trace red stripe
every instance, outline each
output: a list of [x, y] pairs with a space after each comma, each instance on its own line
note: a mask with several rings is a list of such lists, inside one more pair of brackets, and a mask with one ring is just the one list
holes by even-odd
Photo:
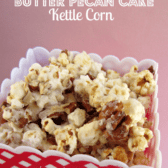
[[[35, 153], [29, 152], [24, 152], [21, 154], [19, 154], [13, 153], [5, 149], [0, 149], [0, 160], [1, 159], [7, 162], [3, 163], [5, 164], [0, 164], [0, 167], [2, 168], [6, 168], [14, 166], [16, 166], [20, 168], [25, 168], [25, 166], [20, 165], [19, 162], [24, 161], [32, 165], [27, 168], [44, 168], [48, 165], [51, 164], [56, 167], [59, 168], [87, 168], [84, 166], [91, 163], [99, 168], [121, 168], [123, 167], [113, 166], [112, 165], [106, 166], [100, 166], [94, 163], [87, 161], [83, 161], [73, 162], [62, 157], [58, 156], [54, 156], [42, 157], [42, 156]], [[3, 153], [5, 151], [13, 155], [15, 155], [10, 159], [6, 158], [5, 156], [1, 155], [2, 151]], [[71, 164], [69, 164], [65, 166], [63, 166], [55, 161], [60, 160], [58, 159], [62, 159]], [[28, 158], [28, 157], [32, 155], [33, 155], [41, 159], [40, 161], [36, 162]]]

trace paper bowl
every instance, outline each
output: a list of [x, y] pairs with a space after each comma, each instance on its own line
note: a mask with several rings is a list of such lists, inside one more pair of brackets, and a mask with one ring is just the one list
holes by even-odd
[[[128, 168], [128, 166], [120, 161], [112, 160], [105, 160], [100, 162], [96, 159], [90, 156], [81, 154], [71, 157], [68, 155], [58, 151], [49, 150], [42, 153], [38, 150], [31, 147], [23, 146], [18, 147], [14, 149], [9, 146], [0, 143], [0, 166], [5, 168], [9, 167], [14, 168], [21, 168], [26, 167], [33, 168], [37, 167], [38, 168], [68, 168], [72, 167], [77, 168], [98, 168], [102, 167], [107, 168]], [[58, 56], [61, 51], [60, 49], [55, 49], [50, 52], [45, 49], [41, 47], [35, 47], [37, 48], [27, 50], [26, 58], [21, 58], [18, 69], [16, 66], [11, 72], [11, 76], [10, 79], [4, 79], [1, 85], [0, 98], [0, 104], [7, 99], [6, 97], [10, 90], [10, 86], [17, 81], [24, 80], [24, 76], [28, 75], [28, 70], [30, 66], [34, 63], [39, 63], [43, 66], [49, 64], [48, 58], [52, 56]], [[157, 96], [158, 90], [158, 84], [156, 90], [152, 96], [152, 104], [148, 112], [148, 117], [153, 123], [152, 130], [154, 134], [154, 138], [149, 142], [149, 147], [146, 151], [146, 154], [150, 161], [149, 166], [141, 166], [143, 165], [132, 166], [132, 168], [151, 168], [149, 167], [157, 168], [161, 168], [161, 153], [159, 149], [160, 141], [160, 132], [158, 129], [159, 119], [159, 115], [157, 111], [158, 107], [158, 100]], [[138, 63], [134, 58], [128, 57], [120, 61], [117, 57], [110, 55], [107, 56], [102, 59], [99, 55], [90, 53], [90, 56], [93, 60], [102, 64], [104, 69], [112, 69], [120, 73], [121, 75], [129, 71], [132, 65], [137, 65], [140, 71], [148, 68], [152, 65], [155, 71], [155, 79], [157, 83], [158, 77], [158, 64], [154, 61], [149, 59], [143, 60]], [[79, 52], [73, 51], [73, 54], [75, 55]]]

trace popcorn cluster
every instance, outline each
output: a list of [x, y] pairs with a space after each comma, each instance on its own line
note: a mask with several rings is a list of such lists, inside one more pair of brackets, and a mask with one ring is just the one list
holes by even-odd
[[70, 155], [79, 154], [86, 154], [91, 155], [100, 160], [107, 159], [114, 159], [119, 160], [129, 165], [133, 165], [137, 164], [136, 160], [139, 153], [143, 151], [148, 147], [148, 143], [153, 136], [152, 131], [144, 126], [148, 122], [145, 117], [145, 109], [148, 109], [151, 103], [150, 96], [155, 90], [156, 84], [151, 69], [138, 72], [138, 66], [133, 66], [130, 71], [123, 76], [112, 70], [104, 70], [101, 64], [93, 61], [85, 52], [73, 56], [73, 54], [66, 50], [61, 52], [58, 58], [52, 57], [49, 59], [50, 65], [42, 67], [40, 64], [36, 63], [31, 66], [29, 70], [29, 74], [25, 77], [25, 81], [16, 82], [12, 85], [6, 101], [2, 104], [1, 109], [3, 112], [3, 121], [0, 128], [0, 142], [15, 147], [25, 145], [44, 151], [49, 149], [61, 151]]

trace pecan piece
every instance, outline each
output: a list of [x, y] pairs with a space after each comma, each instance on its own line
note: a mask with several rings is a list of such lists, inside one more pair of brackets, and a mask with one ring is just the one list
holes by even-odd
[[[65, 94], [71, 93], [74, 93], [74, 86], [72, 85], [71, 87], [67, 89], [63, 92], [65, 92]], [[68, 82], [72, 82], [72, 83], [73, 85], [73, 82], [75, 79], [75, 78], [70, 77], [70, 81]]]
[[149, 130], [152, 125], [152, 122], [147, 120], [146, 120], [143, 125], [143, 128], [149, 128]]
[[128, 139], [129, 130], [126, 125], [121, 122], [119, 125], [118, 124], [115, 130], [109, 130], [107, 129], [103, 131], [103, 135], [107, 140], [113, 144], [122, 144], [122, 145], [126, 143]]
[[112, 134], [111, 138], [115, 140], [123, 140], [124, 139], [125, 140], [128, 135], [129, 132], [126, 126], [124, 125], [122, 125], [120, 126], [112, 132]]
[[92, 76], [93, 75], [87, 74], [91, 80], [94, 80], [96, 78]]
[[149, 160], [145, 155], [143, 151], [142, 152], [140, 151], [136, 151], [134, 155], [133, 163], [136, 165], [148, 165], [149, 164]]
[[47, 140], [50, 144], [55, 145], [57, 145], [55, 139], [56, 138], [52, 135], [48, 134], [47, 136]]
[[134, 155], [134, 153], [130, 151], [128, 151], [127, 154], [128, 159], [128, 163], [126, 163], [130, 166], [132, 166]]
[[41, 128], [42, 128], [41, 121], [41, 119], [39, 119], [34, 122], [36, 124]]
[[75, 79], [76, 78], [70, 77], [70, 81], [73, 83]]
[[121, 111], [123, 107], [123, 104], [118, 102], [119, 101], [112, 101], [108, 103], [107, 103], [103, 110], [101, 111], [99, 115], [99, 119], [106, 118], [106, 119], [110, 117], [111, 117], [111, 115], [116, 113], [117, 111]]
[[4, 101], [0, 107], [4, 107], [2, 106], [7, 107], [9, 105], [11, 105], [5, 101]]
[[105, 72], [106, 72], [106, 69], [102, 67], [101, 70]]
[[89, 100], [85, 99], [82, 101], [82, 104], [83, 106], [86, 111], [86, 112], [90, 112], [93, 111], [94, 108], [89, 104]]
[[86, 113], [86, 118], [85, 123], [87, 123], [93, 119], [94, 117], [98, 117], [99, 113], [96, 111], [91, 111], [93, 112]]
[[110, 119], [111, 125], [111, 129], [114, 130], [115, 130], [117, 126], [118, 126], [125, 116], [125, 113], [121, 111], [119, 111], [114, 115], [112, 115]]
[[64, 93], [66, 94], [75, 92], [74, 91], [74, 86], [72, 86], [72, 87], [65, 90]]
[[129, 131], [127, 128], [127, 123], [128, 125], [131, 121], [130, 117], [126, 116], [126, 114], [122, 111], [123, 105], [122, 103], [118, 103], [117, 101], [111, 101], [113, 102], [109, 102], [106, 106], [100, 113], [99, 115], [99, 119], [105, 119], [105, 120], [102, 125], [99, 126], [100, 129], [104, 132], [104, 136], [109, 140], [116, 144], [119, 142], [126, 142], [128, 139], [128, 135]]
[[69, 151], [70, 147], [70, 145], [66, 145], [64, 147], [63, 145], [63, 149], [66, 151]]
[[56, 112], [54, 113], [49, 115], [48, 117], [51, 118], [57, 118], [61, 115], [62, 115], [63, 112]]
[[28, 122], [28, 119], [22, 118], [20, 118], [19, 121], [19, 126], [18, 124], [19, 128], [23, 128]]
[[65, 53], [68, 57], [69, 54], [69, 51], [66, 49], [64, 50], [62, 50], [61, 53]]
[[137, 86], [143, 86], [146, 82], [150, 82], [148, 81], [147, 81], [145, 77], [144, 78], [140, 80], [137, 84]]
[[[54, 113], [55, 115], [55, 117], [52, 113], [53, 116], [51, 117], [53, 121], [56, 125], [60, 125], [65, 123], [67, 120], [67, 113], [63, 112], [58, 112]], [[57, 114], [58, 113], [60, 114]]]
[[130, 116], [128, 115], [126, 116], [125, 116], [124, 120], [124, 124], [129, 125], [131, 124], [132, 120]]
[[1, 118], [0, 123], [0, 125], [6, 123], [8, 121], [3, 118]]
[[6, 145], [9, 145], [12, 141], [9, 139], [6, 141]]
[[77, 107], [77, 103], [75, 102], [70, 103], [68, 106], [63, 107], [65, 108], [63, 109], [68, 108], [70, 111], [70, 113], [74, 111]]
[[153, 66], [151, 66], [147, 69], [154, 75], [155, 75], [155, 72]]
[[31, 92], [38, 91], [39, 93], [39, 86], [33, 86], [29, 85], [29, 88]]

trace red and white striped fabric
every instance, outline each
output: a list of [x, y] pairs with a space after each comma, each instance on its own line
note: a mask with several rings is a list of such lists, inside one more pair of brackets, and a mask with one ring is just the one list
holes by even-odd
[[20, 154], [17, 154], [10, 151], [6, 149], [0, 149], [0, 168], [123, 168], [121, 167], [109, 165], [107, 166], [100, 166], [94, 163], [87, 161], [79, 161], [73, 162], [60, 156], [52, 156], [44, 157], [38, 154], [31, 152], [24, 152]]

